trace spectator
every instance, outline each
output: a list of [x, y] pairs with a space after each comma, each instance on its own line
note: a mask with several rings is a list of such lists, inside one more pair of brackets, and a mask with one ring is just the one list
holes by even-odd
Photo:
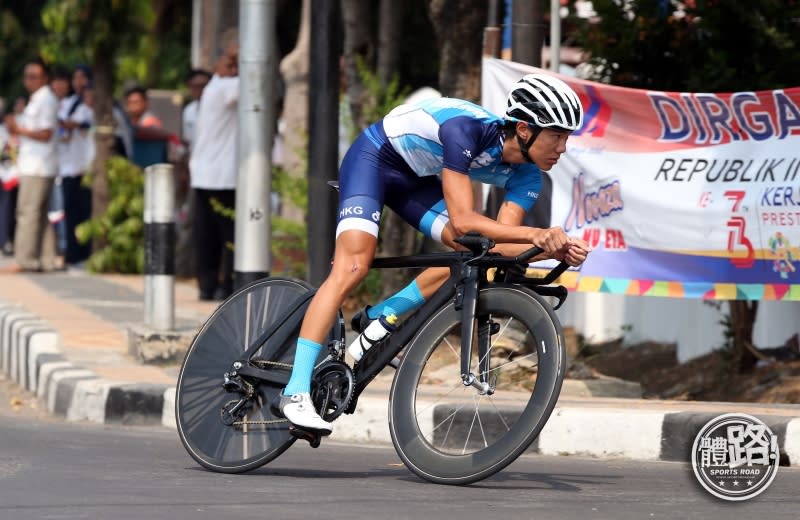
[[83, 126], [86, 130], [87, 145], [86, 152], [86, 160], [87, 168], [84, 174], [88, 173], [91, 169], [94, 162], [96, 151], [95, 144], [95, 132], [97, 124], [94, 112], [95, 108], [95, 92], [93, 83], [90, 82], [83, 90], [83, 103], [87, 110], [91, 111], [91, 124], [87, 129], [85, 123]]
[[186, 83], [191, 101], [184, 107], [182, 117], [182, 132], [183, 140], [189, 150], [195, 136], [195, 130], [199, 101], [204, 89], [210, 80], [212, 75], [207, 71], [200, 69], [192, 69], [188, 74], [186, 78]]
[[133, 158], [133, 150], [134, 130], [126, 113], [119, 102], [114, 100], [112, 106], [112, 116], [114, 121], [115, 153], [128, 159]]
[[[50, 86], [59, 102], [59, 111], [58, 116], [59, 120], [58, 135], [58, 155], [59, 173], [64, 162], [69, 161], [68, 152], [72, 132], [70, 128], [65, 126], [63, 116], [76, 101], [80, 99], [78, 95], [72, 93], [71, 78], [69, 70], [60, 66], [53, 66], [51, 70]], [[56, 262], [59, 266], [63, 266], [63, 257], [66, 251], [67, 244], [66, 227], [64, 220], [64, 197], [62, 188], [61, 177], [57, 175], [51, 194], [48, 217], [50, 222], [54, 227], [56, 232], [58, 257]]]
[[190, 101], [184, 108], [182, 114], [182, 148], [183, 152], [175, 165], [177, 188], [177, 203], [179, 210], [177, 217], [176, 275], [186, 277], [194, 276], [193, 262], [192, 215], [194, 206], [192, 194], [190, 188], [190, 177], [188, 161], [194, 139], [198, 107], [203, 90], [212, 76], [210, 72], [200, 69], [191, 69], [186, 76], [186, 84], [189, 94]]
[[177, 136], [173, 136], [164, 130], [161, 120], [150, 111], [146, 90], [141, 87], [134, 87], [127, 90], [125, 94], [125, 105], [127, 114], [133, 129], [133, 154], [131, 158], [133, 162], [142, 168], [158, 163], [167, 162], [171, 157], [172, 148], [168, 148], [169, 144], [180, 145], [180, 140]]
[[190, 199], [187, 195], [189, 180], [188, 166], [187, 161], [194, 141], [198, 107], [200, 98], [205, 87], [208, 83], [211, 77], [210, 73], [201, 69], [193, 69], [186, 75], [186, 83], [191, 101], [184, 108], [182, 114], [182, 153], [180, 154], [179, 167], [179, 188], [178, 186], [179, 197], [182, 203]]
[[7, 182], [10, 189], [12, 182], [16, 182], [16, 175], [14, 172], [14, 154], [10, 140], [10, 136], [3, 122], [2, 118], [5, 114], [5, 107], [4, 100], [0, 99], [0, 251], [5, 256], [10, 256], [13, 252], [13, 248], [10, 241], [9, 233], [11, 229], [9, 220], [13, 220], [13, 213], [9, 211], [11, 204], [11, 191], [6, 189]]
[[72, 87], [77, 95], [82, 98], [84, 90], [89, 86], [93, 79], [93, 75], [91, 69], [85, 65], [77, 65], [73, 71], [72, 76]]
[[155, 128], [160, 129], [164, 126], [159, 118], [149, 111], [149, 103], [146, 88], [136, 86], [129, 89], [125, 92], [126, 111], [131, 123], [134, 128]]
[[194, 195], [193, 229], [196, 273], [200, 300], [223, 299], [231, 294], [233, 286], [233, 252], [230, 246], [234, 239], [234, 221], [214, 210], [212, 200], [234, 210], [238, 167], [237, 161], [238, 121], [237, 109], [239, 88], [238, 69], [238, 35], [233, 31], [228, 31], [225, 38], [224, 52], [217, 63], [214, 74], [204, 90], [197, 117], [195, 138], [192, 146], [190, 162], [191, 184]]
[[22, 95], [15, 98], [13, 106], [13, 114], [17, 115], [21, 115], [24, 111], [27, 106], [30, 97], [26, 95]]
[[[0, 186], [0, 247], [4, 256], [13, 256], [14, 252], [13, 246], [16, 226], [16, 206], [18, 190], [18, 180], [17, 161], [19, 142], [18, 136], [10, 134], [6, 127], [2, 124], [5, 139], [1, 154], [3, 170], [2, 179], [2, 186]], [[14, 114], [21, 115], [24, 110], [28, 100], [27, 96], [19, 96], [14, 101], [12, 107]]]
[[65, 237], [64, 260], [68, 266], [75, 266], [86, 260], [90, 253], [90, 244], [82, 244], [78, 242], [75, 233], [76, 226], [91, 217], [91, 190], [82, 186], [82, 179], [91, 166], [94, 156], [93, 136], [89, 134], [94, 122], [93, 99], [93, 89], [85, 79], [91, 77], [87, 68], [75, 69], [72, 75], [72, 84], [76, 94], [62, 102], [59, 117], [60, 123], [67, 137], [59, 142], [59, 174], [64, 204], [64, 231]]
[[55, 234], [47, 218], [48, 204], [57, 170], [57, 159], [58, 101], [49, 86], [49, 74], [46, 64], [40, 59], [34, 59], [25, 64], [23, 79], [25, 88], [31, 95], [30, 100], [21, 116], [6, 116], [6, 126], [10, 134], [19, 136], [20, 144], [18, 160], [19, 188], [17, 211], [17, 228], [15, 236], [15, 264], [10, 265], [5, 271], [11, 272], [34, 271], [49, 271], [54, 269], [55, 251]]

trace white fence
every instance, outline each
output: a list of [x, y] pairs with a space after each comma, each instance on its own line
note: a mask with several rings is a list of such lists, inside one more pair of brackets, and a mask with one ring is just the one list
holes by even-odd
[[[626, 346], [647, 340], [676, 343], [679, 361], [685, 361], [705, 354], [722, 346], [724, 329], [720, 322], [728, 312], [728, 303], [723, 301], [720, 311], [701, 300], [644, 296], [630, 296], [595, 293], [570, 293], [564, 307], [557, 312], [563, 325], [573, 327], [591, 343], [601, 342], [623, 337]], [[754, 344], [759, 347], [781, 347], [789, 337], [800, 332], [800, 302], [760, 301], [754, 333]]]

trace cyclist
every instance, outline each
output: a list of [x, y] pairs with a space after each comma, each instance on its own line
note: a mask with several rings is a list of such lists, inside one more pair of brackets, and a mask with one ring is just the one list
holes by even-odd
[[[541, 171], [549, 171], [566, 149], [567, 138], [583, 124], [583, 108], [577, 95], [565, 82], [546, 74], [528, 74], [514, 84], [508, 96], [505, 118], [495, 116], [481, 107], [464, 100], [441, 98], [395, 108], [382, 120], [363, 131], [345, 155], [339, 172], [340, 199], [334, 258], [331, 271], [312, 299], [301, 327], [291, 377], [280, 397], [279, 407], [285, 418], [295, 426], [325, 435], [332, 431], [332, 424], [319, 417], [310, 398], [310, 382], [315, 362], [344, 298], [365, 278], [376, 250], [380, 216], [384, 203], [426, 235], [453, 248], [464, 249], [453, 240], [471, 230], [492, 238], [498, 244], [494, 250], [504, 254], [515, 254], [534, 245], [545, 250], [537, 259], [554, 258], [579, 266], [591, 250], [584, 241], [567, 236], [560, 227], [544, 229], [522, 226], [523, 216], [537, 200], [541, 184]], [[364, 321], [389, 313], [399, 315], [421, 306], [449, 275], [447, 268], [427, 269], [399, 293], [364, 313]], [[474, 211], [472, 179], [505, 188], [506, 195], [495, 221]]]

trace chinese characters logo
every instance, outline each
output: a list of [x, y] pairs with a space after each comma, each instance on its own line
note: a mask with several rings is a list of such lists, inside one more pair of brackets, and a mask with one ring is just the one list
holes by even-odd
[[692, 464], [695, 475], [705, 489], [718, 498], [733, 501], [742, 501], [752, 498], [764, 491], [770, 484], [776, 475], [779, 462], [779, 455], [776, 436], [760, 419], [744, 414], [733, 413], [722, 415], [711, 420], [702, 428], [695, 439], [692, 450]]

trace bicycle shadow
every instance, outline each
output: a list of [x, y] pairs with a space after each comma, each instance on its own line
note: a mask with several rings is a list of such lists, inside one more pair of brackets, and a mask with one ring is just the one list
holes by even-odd
[[600, 475], [563, 474], [517, 472], [513, 471], [502, 471], [487, 479], [470, 485], [469, 488], [484, 489], [545, 490], [568, 492], [582, 492], [585, 486], [612, 485], [616, 481], [622, 480], [622, 476]]
[[265, 466], [241, 475], [243, 476], [251, 475], [262, 477], [266, 476], [273, 477], [280, 477], [306, 479], [357, 479], [381, 477], [396, 477], [408, 471], [403, 467], [376, 468], [360, 471], [347, 471], [292, 467], [273, 467]]
[[[571, 492], [582, 492], [586, 486], [611, 485], [621, 480], [623, 476], [574, 474], [531, 473], [515, 471], [503, 471], [482, 481], [463, 487], [469, 489], [484, 489], [527, 490]], [[289, 467], [266, 466], [245, 473], [229, 476], [238, 478], [257, 477], [261, 478], [270, 477], [291, 478], [312, 480], [319, 479], [352, 479], [381, 478], [394, 479], [412, 484], [435, 485], [411, 474], [405, 467], [372, 468], [360, 471], [352, 471]], [[194, 467], [193, 470], [207, 472], [202, 468]]]

